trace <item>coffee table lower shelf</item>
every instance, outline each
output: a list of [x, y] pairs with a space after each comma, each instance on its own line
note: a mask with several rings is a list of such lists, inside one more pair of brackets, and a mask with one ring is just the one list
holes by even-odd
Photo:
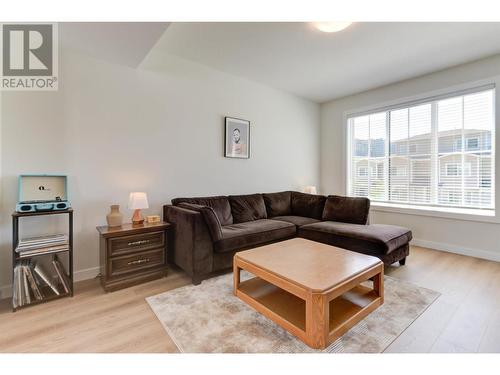
[[[254, 306], [256, 304], [278, 316], [294, 326], [305, 334], [306, 332], [306, 301], [260, 278], [256, 277], [239, 284], [237, 295], [247, 303]], [[347, 323], [360, 312], [371, 305], [376, 304], [375, 308], [380, 305], [376, 303], [380, 298], [375, 290], [361, 285], [359, 285], [329, 302], [329, 333], [335, 332]]]

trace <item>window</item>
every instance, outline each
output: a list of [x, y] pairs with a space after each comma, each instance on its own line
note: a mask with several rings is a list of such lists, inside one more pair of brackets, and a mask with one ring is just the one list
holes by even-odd
[[471, 90], [461, 95], [451, 95], [420, 101], [414, 105], [400, 106], [348, 118], [349, 140], [349, 191], [352, 196], [365, 196], [375, 201], [421, 205], [494, 209], [494, 203], [494, 125], [494, 88], [490, 87], [486, 89]]
[[477, 150], [479, 147], [479, 139], [477, 138], [468, 138], [466, 141], [466, 146], [467, 150]]
[[365, 166], [359, 166], [358, 169], [358, 177], [367, 177], [368, 175], [368, 168]]
[[390, 195], [393, 201], [399, 202], [403, 202], [408, 200], [408, 192], [406, 188], [406, 186], [399, 186], [395, 185], [397, 186], [391, 186], [391, 190]]
[[446, 176], [459, 176], [461, 172], [461, 165], [458, 163], [447, 163], [446, 166]]
[[491, 188], [491, 179], [489, 178], [481, 178], [480, 181], [480, 186], [483, 187], [487, 188]]
[[461, 199], [459, 191], [447, 190], [445, 190], [440, 192], [441, 197], [440, 198], [441, 203], [451, 205], [457, 205], [459, 204]]
[[407, 170], [406, 166], [395, 166], [391, 167], [391, 175], [404, 177], [405, 176], [407, 175]]

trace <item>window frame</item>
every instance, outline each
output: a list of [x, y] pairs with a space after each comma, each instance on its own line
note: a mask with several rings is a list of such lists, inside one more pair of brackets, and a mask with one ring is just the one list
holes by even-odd
[[[349, 118], [411, 107], [443, 99], [466, 95], [488, 90], [493, 90], [493, 110], [494, 124], [491, 135], [491, 153], [494, 166], [493, 171], [494, 175], [489, 184], [493, 190], [493, 208], [450, 207], [430, 204], [415, 204], [372, 201], [372, 210], [377, 211], [436, 217], [483, 222], [500, 223], [500, 216], [497, 209], [500, 204], [500, 198], [496, 182], [500, 167], [496, 152], [496, 136], [499, 120], [496, 115], [499, 105], [496, 96], [496, 88], [500, 83], [500, 76], [462, 84], [400, 99], [396, 99], [352, 110], [346, 110], [343, 114], [343, 124], [345, 144], [343, 153], [345, 158], [343, 172], [346, 196], [351, 193], [351, 166], [350, 159], [352, 146], [351, 141], [351, 126], [349, 126]], [[430, 189], [436, 189], [432, 184]], [[482, 182], [478, 180], [478, 185]]]

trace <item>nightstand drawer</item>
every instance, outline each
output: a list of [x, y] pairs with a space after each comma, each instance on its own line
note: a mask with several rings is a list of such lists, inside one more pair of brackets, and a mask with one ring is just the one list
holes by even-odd
[[109, 252], [109, 256], [116, 256], [149, 249], [165, 246], [165, 235], [164, 231], [159, 231], [157, 232], [151, 232], [113, 238], [109, 239], [109, 244], [108, 248]]
[[131, 255], [116, 257], [109, 260], [109, 276], [114, 277], [133, 272], [146, 271], [150, 268], [165, 265], [165, 248], [160, 248], [152, 250], [144, 251]]

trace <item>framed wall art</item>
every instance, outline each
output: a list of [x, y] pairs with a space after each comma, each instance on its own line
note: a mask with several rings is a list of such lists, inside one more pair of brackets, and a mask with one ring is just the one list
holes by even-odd
[[239, 158], [248, 159], [250, 156], [250, 121], [229, 117], [225, 117], [225, 133], [224, 152], [224, 156], [230, 158]]

